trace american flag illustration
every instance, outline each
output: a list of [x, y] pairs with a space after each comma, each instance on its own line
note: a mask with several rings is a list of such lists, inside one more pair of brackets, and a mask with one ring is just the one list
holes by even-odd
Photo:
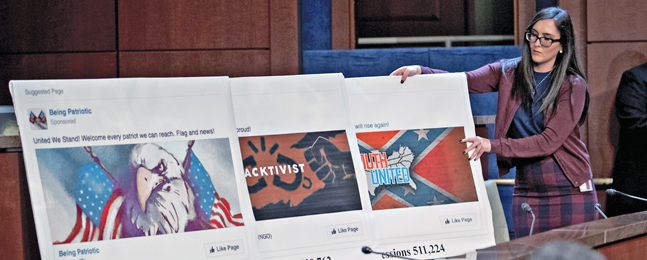
[[[377, 177], [377, 171], [371, 171], [372, 166], [370, 160], [363, 163], [367, 178], [371, 203], [374, 210], [410, 207], [428, 206], [475, 201], [478, 201], [472, 173], [467, 156], [462, 154], [466, 144], [462, 144], [458, 141], [464, 138], [464, 130], [462, 126], [452, 128], [441, 128], [357, 133], [358, 144], [363, 158], [377, 157], [386, 156], [385, 161], [389, 168], [406, 169], [399, 171], [404, 175], [398, 175], [399, 181], [393, 181], [388, 184], [373, 180]], [[373, 163], [380, 167], [379, 161]], [[400, 181], [409, 181], [404, 184]]]
[[[56, 244], [63, 244], [117, 239], [122, 238], [121, 233], [122, 228], [120, 211], [125, 197], [124, 191], [116, 185], [110, 175], [96, 162], [91, 162], [81, 167], [77, 179], [74, 192], [76, 204], [76, 223], [65, 240], [53, 242]], [[184, 169], [187, 174], [187, 181], [191, 187], [201, 209], [197, 211], [200, 217], [209, 223], [211, 229], [215, 229], [238, 226], [244, 226], [242, 215], [232, 213], [229, 201], [219, 196], [213, 185], [211, 178], [209, 174], [193, 151], [189, 149], [183, 164]]]
[[188, 181], [200, 206], [200, 212], [204, 212], [201, 217], [207, 219], [213, 228], [221, 228], [244, 225], [242, 216], [240, 213], [236, 214], [231, 214], [231, 208], [228, 201], [225, 199], [220, 197], [214, 187], [210, 176], [191, 148], [188, 152], [183, 165], [187, 174]]
[[34, 111], [30, 111], [29, 118], [30, 123], [34, 124], [36, 119], [36, 117], [34, 113], [32, 112]]
[[40, 111], [40, 112], [39, 116], [38, 116], [42, 123], [46, 123], [47, 122], [45, 114], [43, 111]]

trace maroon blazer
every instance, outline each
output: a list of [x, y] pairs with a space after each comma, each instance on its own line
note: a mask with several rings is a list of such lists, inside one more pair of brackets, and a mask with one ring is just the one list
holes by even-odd
[[[546, 118], [544, 130], [541, 134], [519, 139], [509, 139], [506, 135], [513, 120], [514, 115], [521, 103], [520, 99], [514, 98], [511, 94], [514, 67], [507, 68], [504, 76], [501, 63], [497, 62], [466, 73], [469, 92], [474, 93], [498, 92], [498, 100], [495, 124], [495, 135], [491, 142], [492, 152], [497, 153], [497, 163], [500, 176], [506, 174], [513, 167], [511, 158], [528, 158], [553, 155], [563, 171], [574, 187], [578, 187], [592, 178], [589, 155], [585, 144], [581, 141], [579, 121], [585, 105], [585, 97], [587, 89], [587, 82], [582, 78], [574, 75], [568, 76], [561, 86], [557, 99], [557, 112], [552, 116]], [[445, 71], [422, 67], [422, 74], [447, 73]]]

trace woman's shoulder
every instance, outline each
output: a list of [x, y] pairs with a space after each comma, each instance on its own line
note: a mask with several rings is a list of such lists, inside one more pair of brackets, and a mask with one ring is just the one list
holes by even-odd
[[576, 74], [570, 73], [568, 74], [567, 74], [565, 79], [562, 84], [562, 91], [567, 92], [571, 92], [576, 95], [580, 94], [584, 94], [587, 92], [588, 86], [586, 80], [583, 76]]
[[583, 76], [576, 74], [575, 74], [570, 73], [566, 75], [566, 79], [568, 79], [564, 81], [567, 82], [575, 88], [587, 88], [587, 83]]
[[510, 69], [515, 69], [518, 65], [520, 61], [521, 57], [517, 57], [517, 58], [506, 59], [502, 59], [497, 62], [494, 62], [500, 64], [503, 68]]
[[493, 71], [495, 71], [500, 74], [505, 78], [509, 78], [510, 80], [514, 78], [515, 70], [516, 70], [518, 66], [520, 61], [520, 57], [516, 58], [508, 59], [502, 59], [496, 62], [488, 64], [487, 66], [491, 67]]

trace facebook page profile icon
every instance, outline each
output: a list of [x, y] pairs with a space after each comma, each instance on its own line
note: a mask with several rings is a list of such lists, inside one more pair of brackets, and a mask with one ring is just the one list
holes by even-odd
[[48, 129], [47, 120], [46, 116], [44, 112], [47, 109], [38, 108], [34, 108], [36, 109], [30, 109], [28, 110], [29, 120], [31, 127], [32, 130], [46, 130]]

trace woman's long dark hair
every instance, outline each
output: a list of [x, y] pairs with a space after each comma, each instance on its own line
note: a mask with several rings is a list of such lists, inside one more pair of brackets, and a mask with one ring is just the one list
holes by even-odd
[[[541, 10], [534, 16], [526, 30], [527, 31], [532, 30], [533, 26], [539, 21], [548, 19], [552, 19], [560, 33], [560, 42], [562, 46], [562, 53], [558, 53], [552, 71], [548, 94], [546, 96], [540, 109], [546, 116], [554, 115], [557, 109], [557, 104], [556, 100], [561, 86], [568, 75], [576, 75], [585, 79], [585, 75], [582, 71], [577, 58], [573, 27], [570, 16], [565, 10], [555, 7], [550, 7]], [[529, 44], [533, 44], [528, 41], [524, 39], [524, 43], [521, 48], [522, 56], [518, 59], [513, 59], [505, 62], [504, 67], [515, 67], [512, 65], [517, 65], [514, 71], [514, 79], [512, 89], [512, 96], [522, 100], [522, 105], [527, 111], [531, 111], [532, 101], [532, 91], [535, 86], [534, 75], [534, 65]], [[586, 89], [585, 106], [579, 121], [581, 125], [586, 118], [589, 102], [589, 93]]]

